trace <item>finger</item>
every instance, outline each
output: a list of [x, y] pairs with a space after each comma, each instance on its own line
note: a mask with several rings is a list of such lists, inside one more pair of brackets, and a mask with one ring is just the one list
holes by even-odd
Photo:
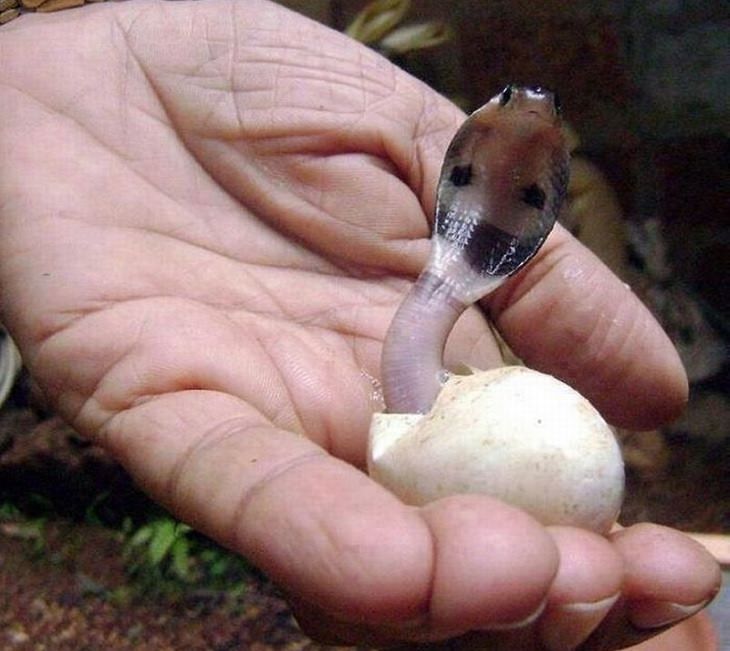
[[423, 507], [423, 514], [433, 535], [435, 544], [435, 566], [429, 617], [434, 625], [463, 631], [487, 629], [519, 628], [536, 619], [544, 608], [547, 591], [558, 568], [557, 550], [552, 540], [538, 523], [523, 512], [485, 496], [463, 495], [443, 499]]
[[696, 614], [707, 605], [719, 590], [721, 575], [718, 564], [699, 544], [679, 532], [658, 525], [640, 524], [617, 532], [610, 536], [616, 550], [622, 557], [625, 571], [622, 599], [618, 602], [604, 622], [587, 641], [586, 650], [595, 651], [619, 648], [617, 641], [625, 646], [638, 643]]
[[584, 530], [564, 527], [549, 527], [549, 531], [557, 544], [560, 556], [559, 570], [551, 588], [545, 613], [539, 623], [539, 633], [544, 645], [550, 651], [571, 651], [580, 645], [602, 621], [619, 598], [623, 577], [623, 560], [607, 539]]
[[[397, 634], [390, 635], [382, 626], [378, 627], [362, 623], [339, 619], [315, 604], [301, 600], [294, 596], [289, 594], [286, 598], [299, 627], [308, 637], [320, 644], [331, 646], [367, 645], [368, 647], [391, 648], [403, 642], [403, 638]], [[420, 618], [417, 623], [420, 627]]]
[[[540, 616], [536, 634], [531, 628], [529, 615], [510, 627], [491, 626], [491, 631], [473, 632], [445, 644], [432, 644], [420, 647], [429, 651], [442, 648], [465, 650], [486, 648], [515, 650], [538, 649], [545, 651], [570, 651], [577, 648], [601, 622], [619, 598], [623, 577], [623, 560], [607, 539], [587, 531], [562, 527], [549, 527], [549, 532], [557, 546], [560, 558], [559, 568], [550, 588], [544, 613]], [[295, 609], [300, 623], [309, 634], [319, 640], [335, 644], [342, 644], [353, 641], [353, 633], [357, 631], [358, 639], [381, 646], [392, 644], [394, 640], [409, 638], [423, 641], [429, 639], [415, 621], [411, 631], [404, 627], [387, 635], [385, 630], [375, 631], [355, 627], [352, 623], [334, 621], [309, 604], [296, 604]], [[469, 593], [469, 608], [475, 609], [479, 590], [484, 586], [480, 584]], [[434, 635], [435, 631], [431, 630], [431, 640], [444, 636]], [[520, 558], [524, 558], [518, 550], [514, 550]]]
[[488, 648], [497, 651], [569, 651], [577, 648], [602, 621], [619, 597], [623, 576], [623, 560], [605, 538], [584, 530], [565, 527], [547, 527], [559, 554], [559, 566], [548, 592], [544, 611], [536, 622], [525, 621], [524, 625], [477, 635], [473, 634], [462, 640], [453, 648], [464, 651]]
[[544, 610], [547, 591], [557, 568], [556, 546], [536, 522], [522, 512], [491, 499], [474, 496], [458, 496], [433, 503], [422, 510], [434, 538], [435, 564], [429, 613], [411, 621], [375, 626], [339, 619], [311, 604], [295, 600], [294, 608], [298, 621], [309, 635], [331, 644], [360, 643], [390, 647], [394, 642], [407, 640], [420, 643], [417, 648], [430, 649], [452, 648], [456, 649], [483, 648], [485, 644], [494, 649], [525, 649], [525, 636], [531, 640], [534, 636], [530, 627]]
[[649, 312], [629, 289], [590, 252], [560, 227], [556, 227], [533, 263], [498, 290], [484, 302], [502, 334], [518, 356], [533, 368], [555, 375], [581, 392], [615, 425], [640, 429], [648, 429], [677, 416], [686, 403], [688, 390], [685, 373], [673, 345]]
[[541, 608], [558, 563], [553, 541], [537, 522], [518, 510], [485, 497], [454, 497], [419, 510], [405, 505], [357, 469], [330, 456], [309, 440], [277, 429], [236, 398], [211, 392], [190, 391], [154, 398], [114, 417], [103, 431], [103, 442], [132, 472], [140, 485], [184, 520], [250, 559], [298, 600], [315, 604], [334, 619], [413, 638], [435, 633], [445, 636], [476, 628], [517, 624]]
[[646, 629], [657, 628], [680, 621], [694, 614], [704, 607], [719, 590], [721, 579], [721, 571], [716, 561], [703, 547], [690, 538], [674, 530], [656, 525], [640, 524], [615, 533], [611, 537], [617, 549], [623, 556], [626, 570], [624, 590], [628, 605], [627, 612], [629, 619], [636, 628]]

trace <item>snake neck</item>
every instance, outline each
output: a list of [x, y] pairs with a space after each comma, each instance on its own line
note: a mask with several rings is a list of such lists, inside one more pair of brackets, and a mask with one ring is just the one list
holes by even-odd
[[448, 282], [425, 270], [418, 278], [396, 313], [384, 343], [382, 366], [383, 389], [387, 410], [392, 413], [426, 413], [430, 409], [448, 374], [443, 365], [443, 353], [446, 341], [457, 320], [468, 306], [454, 295], [453, 289]]

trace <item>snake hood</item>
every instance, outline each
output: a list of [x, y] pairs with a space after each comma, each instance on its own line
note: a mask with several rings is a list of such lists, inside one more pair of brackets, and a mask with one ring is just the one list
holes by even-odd
[[541, 88], [529, 88], [510, 85], [470, 116], [455, 135], [446, 153], [437, 189], [437, 204], [432, 253], [428, 266], [431, 272], [449, 283], [462, 302], [471, 303], [526, 263], [539, 248], [553, 226], [566, 193], [569, 157], [561, 125], [558, 103], [554, 94]]

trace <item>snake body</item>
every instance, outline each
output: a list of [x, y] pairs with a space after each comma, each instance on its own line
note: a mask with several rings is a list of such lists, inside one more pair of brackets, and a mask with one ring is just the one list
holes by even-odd
[[536, 253], [553, 227], [566, 193], [569, 169], [569, 156], [560, 121], [559, 108], [555, 95], [544, 89], [510, 85], [470, 116], [456, 133], [447, 150], [438, 183], [435, 220], [429, 261], [396, 313], [384, 343], [382, 370], [384, 396], [388, 411], [396, 413], [424, 413], [428, 411], [448, 374], [442, 361], [445, 342], [457, 319], [466, 308], [493, 290], [519, 269]]

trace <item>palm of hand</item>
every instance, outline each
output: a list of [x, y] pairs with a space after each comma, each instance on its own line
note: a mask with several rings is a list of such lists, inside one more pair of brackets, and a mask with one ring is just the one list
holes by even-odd
[[[325, 53], [301, 62], [302, 51], [317, 35], [303, 33], [283, 56], [272, 48], [281, 37], [263, 37], [254, 29], [221, 35], [220, 52], [211, 57], [172, 15], [164, 33], [146, 34], [160, 26], [156, 17], [129, 26], [117, 21], [98, 70], [76, 62], [58, 62], [64, 73], [23, 66], [19, 85], [29, 90], [15, 98], [33, 133], [49, 148], [29, 153], [11, 183], [35, 198], [30, 210], [40, 217], [26, 223], [21, 235], [38, 255], [38, 300], [48, 308], [29, 338], [38, 372], [81, 344], [94, 350], [94, 362], [75, 370], [56, 397], [84, 431], [94, 432], [123, 407], [147, 398], [194, 389], [214, 390], [239, 397], [276, 426], [308, 436], [352, 459], [362, 454], [362, 435], [369, 419], [370, 377], [378, 375], [380, 341], [405, 285], [396, 276], [418, 269], [426, 243], [410, 243], [429, 233], [422, 206], [384, 149], [382, 129], [403, 130], [396, 121], [421, 108], [425, 98], [414, 82], [399, 117], [366, 114], [366, 104], [389, 92], [386, 80], [373, 81], [365, 91], [351, 79], [368, 67], [360, 60], [333, 60]], [[211, 25], [208, 13], [190, 16], [194, 30], [227, 29], [227, 16]], [[444, 103], [439, 109], [445, 139], [459, 115]], [[409, 180], [420, 171], [405, 143], [399, 153]], [[247, 54], [236, 53], [236, 44], [259, 40]], [[282, 68], [300, 66], [289, 82], [281, 80]], [[71, 20], [58, 38], [73, 40]], [[98, 31], [83, 37], [95, 48]], [[373, 55], [373, 76], [382, 63]], [[31, 141], [26, 129], [15, 136]], [[380, 213], [371, 212], [374, 194]]]
[[[383, 334], [406, 285], [403, 276], [416, 273], [424, 261], [431, 198], [440, 154], [461, 117], [452, 107], [373, 55], [318, 27], [262, 4], [246, 16], [235, 16], [237, 4], [99, 8], [77, 17], [8, 30], [0, 47], [27, 53], [26, 57], [0, 55], [0, 81], [17, 125], [0, 131], [0, 158], [13, 162], [0, 179], [0, 199], [6, 231], [0, 260], [8, 300], [3, 317], [18, 337], [33, 374], [60, 410], [77, 428], [107, 445], [153, 495], [221, 541], [248, 554], [289, 589], [316, 631], [320, 618], [335, 632], [341, 619], [350, 637], [364, 637], [379, 627], [379, 640], [459, 633], [487, 621], [522, 619], [538, 606], [557, 568], [553, 546], [528, 518], [487, 501], [436, 507], [423, 519], [334, 457], [361, 464]], [[509, 528], [509, 556], [519, 551], [524, 575], [511, 565], [484, 590], [507, 590], [505, 597], [481, 606], [469, 586], [470, 569], [434, 576], [433, 537], [446, 539], [445, 525], [469, 532], [465, 539], [450, 533], [453, 548], [462, 553]], [[494, 345], [483, 322], [475, 314], [463, 327], [455, 358], [482, 364], [496, 361]], [[474, 510], [488, 512], [489, 532], [471, 531]], [[59, 45], [73, 42], [72, 59], [58, 57]], [[421, 626], [404, 633], [400, 621], [416, 618]], [[521, 585], [517, 598], [509, 596], [509, 581]], [[449, 568], [447, 543], [438, 562]]]

